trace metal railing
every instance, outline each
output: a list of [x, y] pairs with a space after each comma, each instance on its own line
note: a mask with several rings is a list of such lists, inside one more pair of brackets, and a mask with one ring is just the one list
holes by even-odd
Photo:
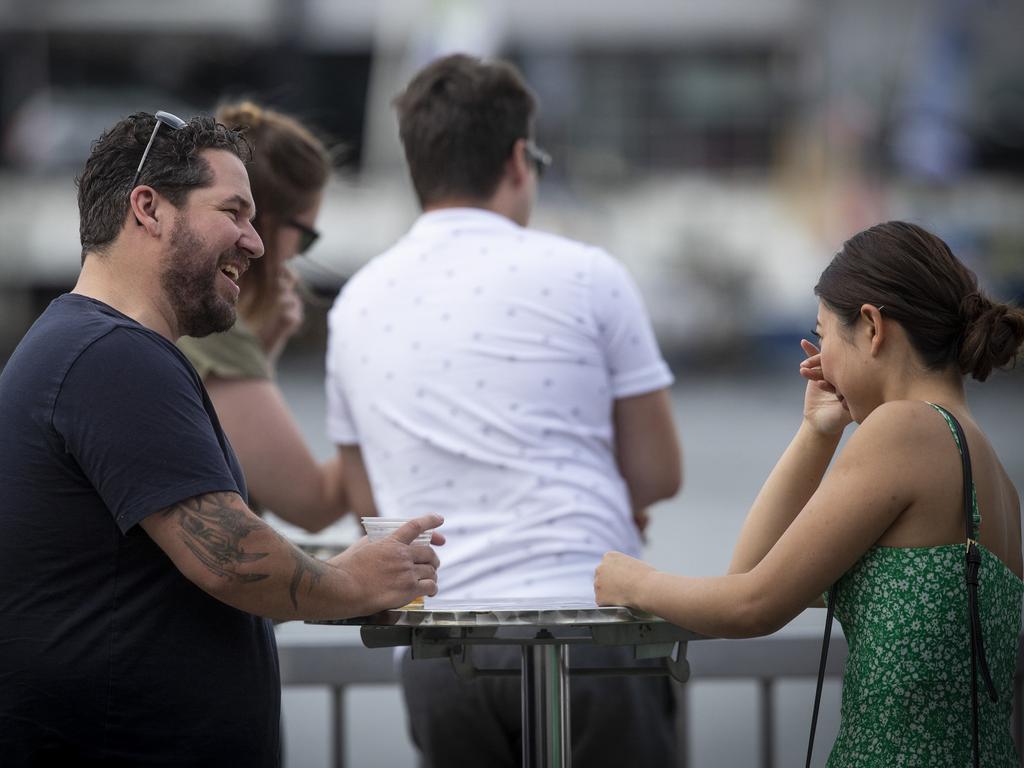
[[[759, 741], [760, 767], [773, 768], [776, 764], [776, 718], [775, 689], [777, 681], [785, 679], [817, 678], [821, 639], [789, 636], [774, 636], [744, 640], [709, 640], [690, 643], [687, 656], [690, 661], [692, 673], [690, 681], [752, 680], [758, 683]], [[282, 685], [326, 687], [331, 690], [330, 727], [330, 758], [332, 767], [343, 768], [345, 757], [345, 720], [344, 701], [346, 688], [352, 685], [399, 684], [392, 649], [370, 649], [347, 643], [313, 643], [279, 639]], [[677, 727], [680, 739], [680, 768], [689, 768], [689, 695], [686, 684], [677, 688]], [[1018, 747], [1024, 743], [1024, 711], [1021, 706], [1024, 693], [1024, 645], [1019, 645], [1017, 672], [1014, 683], [1013, 735]], [[840, 678], [847, 653], [846, 641], [838, 635], [831, 640], [826, 677]], [[827, 754], [827, 746], [821, 745], [819, 754]]]

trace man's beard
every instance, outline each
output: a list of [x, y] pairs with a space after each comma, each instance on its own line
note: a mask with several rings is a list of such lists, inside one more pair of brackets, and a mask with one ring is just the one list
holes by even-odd
[[227, 330], [234, 324], [236, 317], [236, 307], [231, 302], [223, 298], [217, 291], [217, 278], [222, 261], [235, 254], [234, 250], [221, 256], [214, 263], [208, 263], [208, 247], [195, 231], [188, 227], [183, 216], [178, 215], [175, 220], [175, 228], [170, 239], [170, 246], [166, 265], [160, 277], [161, 286], [175, 313], [180, 335], [199, 337]]

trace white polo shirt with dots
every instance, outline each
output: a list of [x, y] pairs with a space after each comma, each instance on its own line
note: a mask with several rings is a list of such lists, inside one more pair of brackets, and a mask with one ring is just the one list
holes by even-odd
[[393, 248], [372, 260], [348, 282], [329, 314], [327, 371], [328, 435], [337, 445], [360, 445], [379, 513], [384, 516], [444, 515], [447, 544], [440, 550], [439, 595], [446, 598], [557, 597], [593, 598], [593, 572], [604, 552], [614, 549], [639, 557], [642, 543], [631, 513], [628, 490], [616, 464], [612, 423], [613, 400], [666, 388], [673, 378], [658, 349], [642, 299], [626, 270], [603, 250], [522, 227], [502, 216], [482, 209], [452, 208], [425, 213]]

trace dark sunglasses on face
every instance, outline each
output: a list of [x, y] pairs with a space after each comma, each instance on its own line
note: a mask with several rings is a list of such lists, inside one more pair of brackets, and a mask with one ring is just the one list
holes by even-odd
[[532, 139], [528, 139], [525, 144], [525, 151], [528, 159], [534, 164], [538, 178], [542, 176], [546, 169], [550, 167], [552, 163], [552, 159], [551, 155], [539, 147]]
[[155, 123], [153, 131], [141, 157], [140, 162], [131, 183], [130, 190], [133, 190], [136, 186], [145, 162], [159, 130], [162, 125], [166, 125], [169, 129], [178, 130], [184, 128], [187, 124], [184, 120], [170, 113], [163, 111], [157, 111], [154, 116], [155, 118]]
[[287, 225], [297, 230], [300, 235], [298, 250], [299, 254], [305, 253], [319, 238], [320, 234], [317, 230], [302, 223], [296, 220], [292, 219], [286, 222]]

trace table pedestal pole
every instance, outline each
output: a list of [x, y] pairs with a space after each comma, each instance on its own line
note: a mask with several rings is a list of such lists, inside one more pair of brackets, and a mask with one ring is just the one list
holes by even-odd
[[569, 768], [571, 761], [568, 680], [568, 648], [564, 643], [524, 645], [522, 649], [522, 743], [524, 768]]

